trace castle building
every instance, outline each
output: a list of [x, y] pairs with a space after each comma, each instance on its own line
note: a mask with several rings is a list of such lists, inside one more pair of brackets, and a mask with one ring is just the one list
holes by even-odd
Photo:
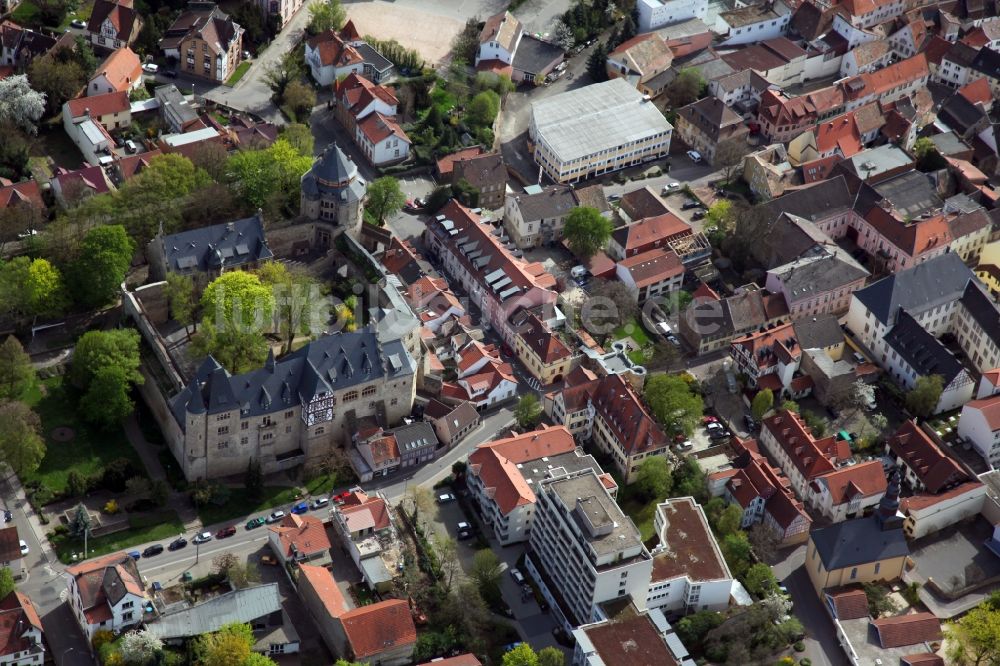
[[300, 211], [303, 216], [313, 221], [321, 221], [333, 223], [356, 236], [361, 231], [363, 204], [366, 193], [366, 182], [359, 177], [357, 166], [335, 143], [330, 143], [308, 172], [301, 177]]

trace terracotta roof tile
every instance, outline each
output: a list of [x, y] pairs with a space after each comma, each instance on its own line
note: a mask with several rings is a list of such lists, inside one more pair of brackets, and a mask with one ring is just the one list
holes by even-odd
[[38, 184], [33, 180], [14, 183], [0, 188], [0, 209], [19, 204], [31, 204], [39, 208], [45, 207]]
[[887, 649], [919, 644], [934, 641], [941, 641], [942, 635], [940, 620], [930, 612], [925, 612], [873, 620], [870, 622], [875, 628], [881, 646]]
[[826, 486], [830, 494], [834, 505], [845, 503], [858, 496], [865, 498], [876, 496], [884, 493], [887, 487], [887, 483], [884, 470], [880, 461], [875, 460], [843, 468], [819, 477], [813, 484], [822, 484]]
[[138, 56], [129, 47], [124, 47], [115, 50], [97, 70], [91, 79], [103, 74], [116, 91], [128, 91], [137, 81], [141, 81], [142, 75], [141, 62]]
[[0, 601], [0, 657], [8, 656], [31, 649], [35, 645], [24, 636], [29, 629], [33, 628], [40, 632], [44, 630], [37, 610], [29, 598], [24, 593], [13, 591]]
[[352, 515], [359, 515], [367, 513], [370, 517], [370, 522], [374, 531], [380, 531], [391, 527], [391, 518], [388, 507], [383, 499], [379, 497], [370, 497], [366, 496], [356, 504], [340, 506], [337, 510], [349, 520]]
[[299, 569], [301, 577], [311, 586], [331, 617], [338, 618], [350, 608], [330, 570], [323, 567], [305, 564], [300, 564]]
[[416, 644], [416, 630], [407, 601], [399, 599], [392, 599], [357, 608], [342, 614], [340, 619], [355, 659], [364, 661], [387, 650], [397, 650], [401, 645]]
[[89, 110], [89, 116], [93, 118], [99, 118], [105, 115], [124, 112], [130, 109], [130, 104], [128, 93], [124, 91], [118, 91], [110, 93], [77, 98], [67, 101], [66, 104], [73, 118], [84, 116]]
[[367, 116], [358, 124], [358, 128], [373, 144], [377, 144], [391, 136], [395, 136], [406, 143], [410, 142], [409, 138], [396, 121], [395, 117], [387, 116], [379, 112], [375, 112]]
[[483, 666], [476, 656], [470, 653], [466, 653], [455, 657], [433, 660], [417, 666]]
[[920, 426], [911, 420], [903, 423], [887, 442], [889, 448], [903, 463], [910, 467], [930, 493], [937, 494], [957, 484], [970, 480], [970, 476], [963, 467], [943, 451]]
[[96, 0], [93, 7], [87, 26], [87, 31], [91, 33], [100, 33], [103, 24], [106, 19], [110, 20], [117, 33], [117, 39], [128, 43], [134, 40], [138, 35], [133, 33], [141, 24], [141, 17], [134, 7], [132, 0]]
[[568, 346], [533, 313], [528, 312], [522, 325], [517, 331], [519, 336], [527, 346], [546, 366], [571, 357], [572, 353]]
[[868, 617], [869, 613], [867, 596], [861, 587], [845, 587], [825, 591], [826, 596], [833, 606], [837, 619], [841, 621]]
[[935, 653], [918, 653], [904, 656], [899, 659], [909, 666], [945, 666], [945, 660]]
[[612, 235], [613, 239], [629, 254], [666, 244], [670, 240], [686, 237], [693, 234], [692, 227], [674, 214], [669, 212], [657, 216], [644, 218], [615, 230]]
[[270, 531], [276, 533], [283, 550], [283, 557], [292, 558], [296, 553], [306, 557], [329, 550], [331, 545], [322, 521], [314, 516], [289, 514], [278, 524], [270, 527]]

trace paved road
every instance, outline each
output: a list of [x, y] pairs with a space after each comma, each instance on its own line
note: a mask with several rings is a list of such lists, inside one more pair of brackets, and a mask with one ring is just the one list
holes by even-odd
[[514, 15], [521, 21], [528, 33], [550, 38], [554, 32], [558, 19], [569, 9], [571, 4], [570, 0], [528, 0], [514, 11]]

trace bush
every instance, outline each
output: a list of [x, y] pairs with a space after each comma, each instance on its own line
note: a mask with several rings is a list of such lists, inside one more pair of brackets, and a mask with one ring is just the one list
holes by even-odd
[[131, 459], [120, 457], [113, 460], [105, 467], [101, 477], [101, 485], [107, 490], [115, 492], [125, 492], [128, 479], [137, 476], [144, 476], [143, 471], [137, 468]]
[[115, 499], [111, 499], [106, 502], [103, 508], [103, 512], [109, 515], [113, 515], [119, 512], [119, 508], [118, 504]]
[[799, 661], [800, 666], [811, 666], [812, 663], [810, 658], [804, 658]]
[[805, 646], [803, 642], [802, 641], [798, 641], [794, 643], [793, 648], [796, 652], [802, 652], [805, 650]]

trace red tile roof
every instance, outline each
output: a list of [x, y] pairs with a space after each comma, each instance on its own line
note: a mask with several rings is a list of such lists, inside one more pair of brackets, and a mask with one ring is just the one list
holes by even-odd
[[651, 451], [665, 447], [668, 443], [666, 435], [650, 414], [642, 400], [629, 383], [619, 375], [610, 375], [598, 380], [592, 395], [592, 400], [597, 416], [602, 419], [610, 432], [626, 455], [630, 456], [647, 451]]
[[866, 498], [884, 494], [887, 487], [887, 483], [884, 470], [880, 461], [869, 461], [860, 464], [842, 468], [824, 475], [813, 482], [814, 485], [822, 484], [826, 486], [830, 493], [834, 505], [845, 503], [856, 497]]
[[900, 508], [903, 513], [908, 513], [912, 511], [919, 511], [943, 502], [948, 502], [967, 493], [984, 493], [984, 484], [977, 479], [961, 483], [945, 492], [938, 493], [920, 492], [900, 500]]
[[553, 426], [531, 431], [480, 445], [469, 457], [469, 471], [479, 478], [483, 486], [496, 504], [502, 514], [507, 515], [517, 507], [535, 502], [536, 497], [531, 487], [525, 480], [518, 468], [520, 464], [573, 451], [577, 447], [573, 437], [565, 426]]
[[878, 619], [870, 621], [876, 631], [881, 647], [886, 648], [895, 648], [942, 640], [942, 633], [940, 621], [934, 614], [927, 612]]
[[619, 229], [614, 232], [612, 237], [624, 250], [627, 255], [665, 245], [668, 241], [692, 235], [693, 231], [691, 226], [671, 212], [656, 216], [642, 219]]
[[270, 531], [276, 533], [282, 549], [282, 555], [286, 558], [293, 558], [296, 554], [306, 557], [329, 550], [331, 545], [322, 521], [314, 516], [305, 515], [289, 514], [279, 524], [269, 527]]
[[822, 154], [837, 150], [846, 158], [854, 155], [862, 150], [861, 134], [855, 121], [855, 115], [853, 111], [822, 122], [818, 124], [815, 132], [817, 149]]
[[995, 395], [990, 397], [971, 401], [965, 405], [972, 409], [979, 410], [982, 414], [987, 424], [993, 432], [1000, 430], [1000, 395]]
[[151, 164], [152, 159], [163, 154], [158, 148], [154, 150], [132, 155], [128, 155], [120, 158], [116, 161], [120, 175], [123, 180], [129, 180]]
[[674, 250], [665, 248], [655, 248], [627, 258], [619, 262], [619, 266], [627, 270], [638, 289], [671, 280], [683, 274], [685, 270], [683, 263]]
[[338, 508], [349, 524], [353, 521], [351, 517], [356, 515], [363, 521], [370, 524], [375, 531], [387, 530], [391, 525], [391, 518], [388, 507], [383, 499], [379, 497], [370, 497], [362, 493], [356, 493], [357, 503], [346, 504]]
[[386, 86], [374, 83], [362, 76], [355, 73], [351, 74], [335, 83], [335, 93], [337, 98], [346, 105], [352, 115], [356, 116], [377, 98], [390, 106], [398, 106], [398, 100], [392, 89]]
[[21, 559], [18, 531], [16, 525], [10, 525], [0, 529], [0, 562], [11, 562]]
[[862, 74], [840, 83], [847, 99], [852, 100], [866, 98], [870, 96], [881, 96], [900, 86], [904, 86], [921, 78], [926, 79], [929, 75], [928, 62], [926, 57], [922, 52], [876, 71]]
[[66, 102], [72, 118], [84, 117], [89, 111], [89, 116], [93, 118], [99, 118], [105, 115], [124, 112], [130, 109], [130, 103], [128, 93], [124, 91], [115, 92], [73, 99]]
[[441, 658], [420, 664], [417, 666], [483, 666], [476, 656], [470, 653], [466, 653], [455, 657], [441, 659]]
[[0, 656], [8, 656], [31, 649], [35, 644], [26, 637], [27, 632], [32, 629], [42, 632], [43, 628], [38, 612], [29, 598], [24, 593], [13, 591], [0, 601]]
[[406, 143], [410, 143], [408, 136], [397, 123], [395, 117], [385, 115], [380, 112], [376, 112], [366, 116], [358, 125], [361, 132], [374, 144], [378, 144], [391, 136], [395, 136]]
[[825, 594], [832, 603], [838, 620], [842, 621], [847, 620], [864, 618], [869, 616], [867, 596], [862, 587], [845, 587], [836, 589], [827, 590]]
[[136, 82], [141, 80], [142, 76], [141, 62], [137, 54], [127, 47], [122, 47], [114, 51], [97, 70], [91, 80], [103, 74], [116, 91], [128, 91]]
[[313, 49], [318, 49], [321, 65], [326, 66], [344, 67], [349, 65], [362, 63], [364, 59], [359, 52], [339, 35], [331, 29], [317, 35], [307, 41], [308, 46]]
[[140, 16], [133, 6], [133, 0], [96, 0], [93, 7], [87, 26], [88, 32], [99, 34], [105, 19], [109, 19], [116, 31], [118, 40], [128, 43], [139, 35], [133, 35], [133, 30], [138, 28], [137, 20], [141, 20]]
[[835, 470], [835, 463], [847, 459], [851, 455], [849, 445], [845, 442], [836, 440], [832, 437], [816, 440], [800, 416], [793, 412], [785, 410], [765, 419], [762, 427], [767, 429], [786, 453], [793, 464], [807, 481], [814, 479], [819, 476]]
[[917, 258], [924, 253], [948, 245], [952, 240], [949, 226], [945, 217], [939, 214], [929, 218], [913, 220], [906, 222], [893, 213], [875, 205], [864, 215], [865, 219], [879, 235], [911, 257]]
[[889, 439], [887, 443], [891, 451], [905, 464], [910, 467], [930, 493], [937, 494], [959, 483], [970, 480], [970, 475], [953, 459], [946, 454], [915, 421], [910, 420], [903, 423], [897, 431]]
[[525, 344], [540, 360], [545, 365], [549, 365], [572, 357], [572, 352], [567, 345], [534, 314], [530, 312], [526, 314], [524, 323], [518, 330], [518, 334]]
[[945, 666], [945, 660], [935, 653], [918, 653], [904, 656], [900, 658], [903, 663], [909, 666]]
[[719, 294], [706, 283], [700, 282], [698, 287], [692, 293], [693, 299], [708, 299], [714, 301], [722, 300]]
[[305, 564], [299, 564], [299, 570], [301, 576], [314, 591], [331, 617], [337, 618], [350, 609], [331, 571], [323, 567]]
[[33, 180], [19, 182], [0, 188], [0, 209], [19, 204], [31, 204], [39, 208], [45, 207], [38, 184]]
[[342, 614], [339, 618], [352, 651], [354, 659], [364, 661], [387, 650], [395, 650], [404, 645], [415, 645], [417, 636], [415, 627], [407, 601], [399, 599], [392, 599], [360, 607]]
[[988, 105], [992, 103], [993, 96], [986, 78], [982, 77], [973, 81], [958, 89], [956, 92], [972, 104], [981, 103]]
[[464, 159], [478, 156], [484, 152], [479, 145], [462, 149], [444, 156], [437, 160], [437, 170], [441, 177], [446, 180], [450, 177], [455, 162]]
[[761, 370], [776, 366], [780, 363], [789, 364], [801, 358], [802, 350], [796, 340], [793, 325], [789, 322], [762, 331], [758, 330], [745, 336], [734, 339], [731, 344], [735, 359], [741, 357], [744, 353], [750, 355], [751, 363]]

